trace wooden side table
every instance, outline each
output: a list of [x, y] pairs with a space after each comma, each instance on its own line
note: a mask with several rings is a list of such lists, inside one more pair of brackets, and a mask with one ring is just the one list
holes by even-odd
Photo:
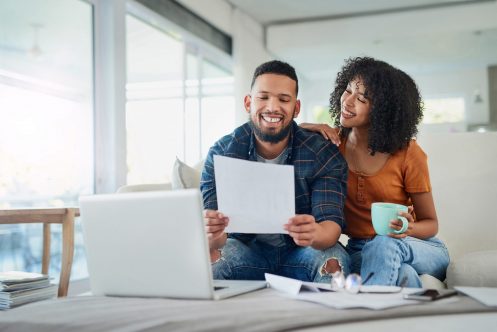
[[74, 251], [74, 221], [75, 217], [79, 216], [79, 208], [28, 208], [26, 209], [16, 209], [0, 210], [0, 224], [38, 223], [43, 223], [43, 241], [42, 274], [48, 274], [50, 259], [50, 244], [51, 238], [50, 223], [62, 224], [62, 253], [61, 268], [58, 292], [58, 297], [63, 297], [67, 296]]

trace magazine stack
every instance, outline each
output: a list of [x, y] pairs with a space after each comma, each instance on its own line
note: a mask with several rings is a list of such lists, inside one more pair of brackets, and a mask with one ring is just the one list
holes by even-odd
[[0, 310], [4, 310], [28, 303], [51, 298], [56, 296], [57, 292], [57, 286], [50, 283], [48, 276], [43, 274], [17, 271], [8, 271], [6, 272], [0, 272]]

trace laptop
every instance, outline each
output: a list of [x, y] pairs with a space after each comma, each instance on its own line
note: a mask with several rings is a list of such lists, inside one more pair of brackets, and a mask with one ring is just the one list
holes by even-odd
[[266, 287], [266, 281], [213, 280], [207, 238], [203, 222], [201, 197], [198, 189], [185, 189], [187, 190], [159, 191], [96, 195], [80, 197], [80, 209], [87, 259], [91, 290], [94, 295], [179, 298], [186, 299], [210, 299], [217, 300], [237, 295]]

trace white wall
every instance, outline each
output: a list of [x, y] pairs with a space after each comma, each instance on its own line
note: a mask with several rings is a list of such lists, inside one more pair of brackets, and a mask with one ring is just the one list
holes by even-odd
[[[313, 61], [309, 58], [308, 65], [310, 69], [313, 64], [320, 66], [321, 72], [327, 72], [332, 66], [330, 61], [336, 59], [335, 55], [339, 54], [341, 58], [340, 63], [344, 59], [342, 50], [357, 50], [369, 53], [366, 48], [373, 50], [372, 42], [376, 40], [381, 41], [386, 41], [394, 37], [398, 44], [391, 47], [399, 47], [400, 42], [411, 37], [423, 36], [428, 37], [434, 34], [449, 36], [455, 34], [478, 30], [495, 29], [497, 25], [496, 15], [497, 11], [497, 2], [487, 2], [470, 5], [439, 8], [427, 10], [421, 10], [329, 20], [319, 20], [308, 22], [273, 25], [267, 28], [267, 46], [270, 51], [283, 57], [291, 58], [298, 55], [304, 58], [310, 54], [320, 61]], [[407, 55], [421, 55], [417, 49], [412, 48]], [[375, 48], [385, 50], [386, 46], [379, 43]], [[345, 58], [357, 54], [345, 52]], [[434, 50], [438, 45], [431, 45]], [[307, 52], [310, 48], [314, 52]]]
[[[463, 69], [455, 71], [441, 73], [423, 74], [412, 75], [420, 88], [423, 98], [452, 97], [461, 96], [465, 98], [466, 123], [471, 124], [486, 123], [489, 119], [489, 105], [487, 68], [481, 68]], [[479, 90], [482, 99], [482, 103], [474, 103], [474, 96], [475, 90]]]

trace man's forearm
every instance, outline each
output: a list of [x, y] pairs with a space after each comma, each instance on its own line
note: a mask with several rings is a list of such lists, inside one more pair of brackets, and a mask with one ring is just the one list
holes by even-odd
[[316, 238], [312, 244], [311, 247], [318, 250], [323, 250], [333, 246], [337, 243], [339, 238], [341, 234], [341, 227], [336, 223], [332, 221], [324, 221], [318, 224], [319, 228]]
[[224, 234], [220, 237], [214, 240], [210, 240], [209, 243], [209, 248], [212, 249], [218, 249], [222, 248], [225, 244], [227, 240], [227, 233], [222, 233]]

